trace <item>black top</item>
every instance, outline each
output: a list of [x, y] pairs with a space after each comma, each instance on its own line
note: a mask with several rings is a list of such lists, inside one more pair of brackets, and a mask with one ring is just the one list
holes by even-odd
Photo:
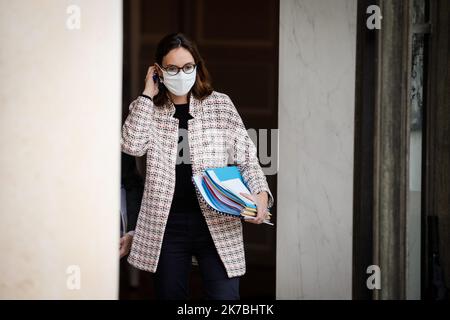
[[170, 212], [179, 213], [201, 212], [196, 193], [194, 183], [192, 180], [192, 166], [190, 162], [188, 143], [186, 140], [180, 143], [183, 138], [187, 139], [188, 120], [193, 117], [189, 114], [189, 104], [177, 104], [175, 106], [176, 110], [174, 116], [175, 118], [179, 119], [179, 133], [178, 148], [179, 152], [177, 157], [175, 189]]

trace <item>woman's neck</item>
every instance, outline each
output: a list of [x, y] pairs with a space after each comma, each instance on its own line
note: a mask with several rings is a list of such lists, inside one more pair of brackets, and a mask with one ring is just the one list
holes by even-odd
[[184, 104], [188, 103], [188, 96], [187, 94], [183, 96], [176, 96], [169, 92], [169, 96], [173, 104]]

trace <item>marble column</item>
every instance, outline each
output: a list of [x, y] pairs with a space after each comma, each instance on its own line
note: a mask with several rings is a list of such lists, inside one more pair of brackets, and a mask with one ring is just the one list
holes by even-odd
[[118, 268], [121, 99], [122, 59], [122, 0], [76, 0], [72, 1], [50, 0], [31, 1], [30, 0], [0, 1], [0, 37], [2, 41], [0, 53], [0, 145], [2, 152], [0, 158], [0, 201], [1, 205], [0, 242], [1, 261], [0, 266], [0, 299], [114, 299], [118, 297]]
[[352, 284], [352, 217], [355, 72], [357, 0], [282, 0], [280, 4], [279, 103], [279, 126], [280, 140], [279, 151], [277, 239], [277, 299], [350, 299]]

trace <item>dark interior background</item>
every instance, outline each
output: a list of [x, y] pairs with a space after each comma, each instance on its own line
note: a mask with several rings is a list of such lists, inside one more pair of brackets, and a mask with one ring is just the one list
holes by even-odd
[[[126, 0], [122, 3], [124, 7], [123, 90], [123, 120], [126, 118], [129, 104], [142, 92], [146, 73], [149, 66], [154, 63], [154, 53], [158, 42], [164, 35], [174, 32], [183, 32], [196, 43], [204, 59], [212, 77], [214, 89], [229, 95], [236, 106], [247, 128], [260, 129], [276, 129], [278, 121], [278, 43], [279, 19], [279, 0], [258, 1], [254, 0], [241, 1], [167, 0], [163, 1], [147, 0]], [[241, 299], [260, 298], [275, 298], [276, 229], [268, 226], [256, 226], [244, 223], [244, 232], [247, 266], [247, 273], [241, 280]], [[121, 264], [120, 299], [150, 299], [154, 297], [153, 292], [152, 274], [131, 268], [123, 258]], [[193, 267], [191, 282], [192, 299], [202, 298], [200, 276], [197, 268]], [[267, 176], [272, 193], [276, 199], [276, 175]], [[146, 159], [137, 159], [137, 167], [142, 169]], [[276, 207], [272, 211], [276, 225]]]

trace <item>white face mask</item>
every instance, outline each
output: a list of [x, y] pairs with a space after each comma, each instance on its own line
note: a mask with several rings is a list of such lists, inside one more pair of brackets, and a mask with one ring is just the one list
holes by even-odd
[[192, 73], [188, 74], [181, 70], [180, 70], [178, 74], [174, 75], [170, 75], [164, 70], [162, 70], [163, 74], [163, 80], [161, 81], [170, 92], [176, 96], [182, 96], [187, 94], [191, 89], [195, 83], [196, 77], [196, 68]]

